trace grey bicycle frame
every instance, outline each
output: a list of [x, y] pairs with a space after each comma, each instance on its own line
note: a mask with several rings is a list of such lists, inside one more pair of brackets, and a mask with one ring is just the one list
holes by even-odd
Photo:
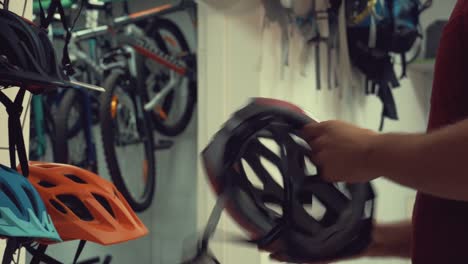
[[[153, 39], [146, 36], [145, 32], [134, 24], [135, 22], [146, 19], [149, 17], [158, 16], [168, 13], [189, 9], [189, 15], [194, 19], [195, 15], [193, 5], [195, 4], [190, 0], [182, 0], [178, 5], [160, 9], [153, 12], [142, 13], [134, 15], [127, 15], [114, 19], [111, 25], [103, 25], [88, 29], [85, 29], [74, 32], [70, 47], [70, 53], [77, 60], [84, 64], [102, 81], [106, 72], [115, 68], [128, 68], [131, 76], [136, 78], [138, 73], [135, 46], [143, 48], [177, 68], [183, 69], [184, 67], [180, 59], [169, 56], [159, 49]], [[100, 63], [95, 62], [87, 53], [79, 49], [77, 43], [86, 40], [103, 36], [107, 34], [113, 34], [114, 29], [118, 30], [120, 34], [115, 35], [113, 46], [120, 47], [127, 56], [126, 60], [119, 59], [110, 64]], [[188, 78], [186, 74], [182, 73], [184, 71], [169, 70], [169, 82], [148, 102], [144, 106], [145, 111], [150, 112], [156, 105], [160, 104], [167, 94], [178, 87], [184, 78]], [[153, 58], [153, 60], [160, 64], [165, 64]]]

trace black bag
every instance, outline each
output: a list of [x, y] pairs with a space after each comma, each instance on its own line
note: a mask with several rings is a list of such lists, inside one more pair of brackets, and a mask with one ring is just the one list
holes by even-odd
[[394, 120], [398, 120], [398, 115], [396, 105], [394, 101], [391, 89], [400, 85], [393, 66], [393, 62], [392, 53], [400, 54], [403, 68], [401, 78], [406, 77], [406, 54], [414, 45], [417, 39], [422, 37], [420, 30], [419, 17], [421, 13], [431, 5], [431, 0], [423, 4], [418, 0], [351, 0], [346, 2], [346, 8], [348, 23], [348, 38], [350, 57], [353, 64], [365, 75], [367, 80], [365, 89], [367, 94], [375, 94], [379, 97], [383, 104], [382, 118], [380, 128], [382, 131], [384, 118], [389, 118]]

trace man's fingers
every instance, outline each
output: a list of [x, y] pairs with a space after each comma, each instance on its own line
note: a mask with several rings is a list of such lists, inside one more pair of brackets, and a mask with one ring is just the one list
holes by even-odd
[[272, 254], [271, 253], [270, 258], [280, 262], [286, 262], [288, 259], [284, 256], [280, 254]]
[[312, 163], [313, 164], [317, 167], [322, 166], [323, 160], [323, 152], [317, 151], [316, 152], [312, 152], [309, 154], [309, 158]]
[[312, 140], [308, 141], [308, 143], [312, 151], [319, 151], [323, 150], [326, 146], [329, 140], [330, 139], [326, 136], [323, 136], [316, 138]]
[[[280, 262], [287, 262], [288, 260], [288, 258], [280, 254], [272, 254], [271, 253], [270, 258]], [[327, 261], [328, 262], [319, 262], [307, 263], [310, 264], [331, 264], [331, 263]]]
[[324, 134], [327, 127], [327, 123], [325, 122], [321, 122], [323, 123], [311, 123], [307, 125], [302, 129], [301, 133], [303, 137], [306, 141], [311, 141], [319, 137]]
[[321, 137], [309, 142], [308, 143], [310, 147], [310, 154], [309, 154], [311, 162], [317, 165], [320, 165], [322, 161], [320, 157], [324, 153], [328, 139], [325, 137]]
[[337, 182], [337, 180], [334, 174], [329, 171], [330, 170], [321, 169], [319, 172], [319, 174], [320, 178], [326, 182], [330, 183]]

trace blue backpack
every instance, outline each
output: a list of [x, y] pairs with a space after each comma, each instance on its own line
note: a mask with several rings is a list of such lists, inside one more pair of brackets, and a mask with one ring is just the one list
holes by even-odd
[[348, 22], [348, 41], [351, 61], [367, 78], [365, 94], [376, 94], [383, 103], [383, 109], [380, 130], [383, 129], [384, 118], [398, 120], [397, 110], [391, 89], [399, 86], [399, 80], [396, 75], [394, 68], [392, 54], [400, 54], [403, 71], [401, 78], [406, 77], [406, 68], [407, 62], [406, 53], [412, 49], [417, 39], [422, 37], [419, 21], [419, 17], [422, 12], [431, 6], [432, 1], [427, 1], [423, 4], [418, 0], [350, 0], [345, 3]]

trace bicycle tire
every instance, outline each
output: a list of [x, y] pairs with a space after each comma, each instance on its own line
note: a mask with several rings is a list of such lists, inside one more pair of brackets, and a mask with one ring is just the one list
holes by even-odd
[[55, 122], [53, 115], [52, 109], [50, 105], [49, 106], [47, 101], [46, 100], [43, 104], [44, 108], [44, 114], [45, 124], [46, 134], [49, 135], [52, 145], [54, 140], [53, 134], [54, 136], [55, 134], [55, 126], [54, 122]]
[[[137, 126], [144, 130], [146, 141], [144, 145], [147, 166], [146, 171], [146, 181], [144, 193], [140, 198], [135, 198], [132, 194], [125, 182], [124, 175], [121, 171], [117, 158], [115, 136], [115, 131], [111, 105], [115, 90], [121, 80], [130, 80], [128, 74], [118, 71], [112, 71], [104, 81], [103, 86], [106, 90], [101, 96], [100, 111], [101, 136], [104, 150], [104, 154], [109, 172], [113, 183], [126, 199], [134, 211], [141, 212], [145, 210], [151, 205], [154, 194], [156, 183], [155, 158], [153, 132], [151, 125], [151, 118], [149, 113], [144, 112], [144, 120], [137, 121]], [[133, 103], [135, 107], [135, 99], [132, 95]], [[125, 175], [133, 175], [128, 173]]]
[[[76, 60], [78, 61], [73, 62], [75, 73], [72, 77], [78, 81], [95, 85], [100, 86], [100, 78], [95, 76], [95, 75], [89, 68], [85, 61], [81, 60]], [[99, 122], [99, 98], [101, 93], [96, 91], [88, 91], [91, 101], [92, 124], [96, 126]]]
[[[87, 157], [87, 149], [92, 146], [89, 146], [85, 135], [85, 144], [79, 144], [85, 149], [82, 149], [83, 156], [79, 158], [79, 163], [71, 159], [69, 144], [71, 144], [70, 140], [83, 130], [83, 128], [86, 124], [83, 113], [82, 108], [80, 94], [78, 91], [71, 89], [66, 92], [61, 101], [56, 115], [55, 128], [54, 158], [55, 162], [75, 165], [94, 172], [97, 172], [97, 164], [90, 164], [90, 163]], [[79, 118], [76, 123], [73, 124], [72, 128], [73, 132], [70, 131], [69, 122], [72, 111], [74, 107], [78, 107]]]
[[46, 138], [50, 138], [51, 143], [53, 143], [53, 137], [50, 136], [53, 131], [53, 123], [50, 119], [50, 109], [44, 101], [45, 95], [37, 95], [32, 98], [31, 102], [30, 119], [30, 144], [29, 155], [31, 160], [39, 160], [43, 158], [46, 154], [49, 145]]
[[[187, 85], [188, 93], [187, 101], [185, 107], [181, 112], [181, 118], [171, 124], [167, 124], [159, 115], [154, 112], [152, 112], [154, 127], [160, 133], [167, 136], [176, 136], [182, 133], [186, 129], [192, 118], [197, 99], [197, 84], [195, 80], [189, 78]], [[147, 31], [148, 36], [152, 37], [160, 49], [167, 54], [172, 55], [175, 54], [170, 54], [166, 42], [159, 32], [161, 30], [168, 31], [175, 38], [174, 40], [181, 49], [182, 52], [190, 53], [190, 48], [182, 32], [176, 24], [167, 19], [161, 19], [159, 18], [152, 21]], [[173, 100], [174, 92], [172, 92], [167, 95], [163, 104], [163, 109], [168, 113], [173, 105]], [[195, 68], [195, 62], [193, 64], [189, 64], [187, 68]]]

